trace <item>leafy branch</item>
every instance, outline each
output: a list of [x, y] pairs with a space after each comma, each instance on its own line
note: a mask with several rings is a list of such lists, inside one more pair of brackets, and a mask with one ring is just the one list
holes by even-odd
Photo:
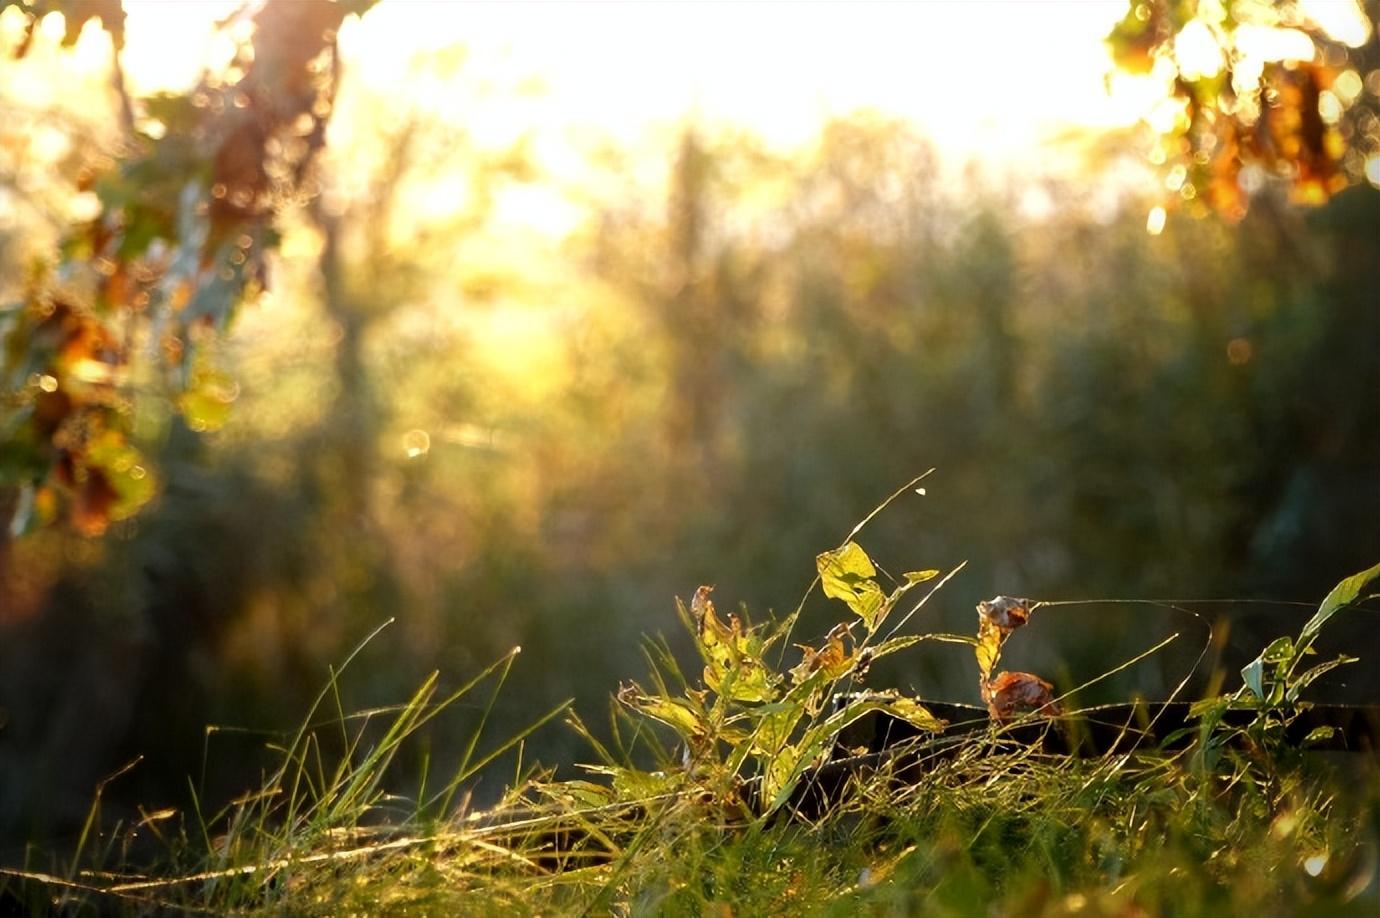
[[[311, 167], [322, 148], [340, 71], [335, 36], [345, 16], [365, 12], [373, 0], [269, 0], [251, 14], [247, 7], [230, 18], [251, 22], [253, 30], [224, 74], [206, 74], [190, 94], [157, 96], [140, 102], [118, 164], [107, 173], [82, 177], [79, 190], [94, 191], [100, 207], [94, 218], [70, 229], [53, 257], [32, 268], [23, 300], [0, 306], [0, 438], [8, 446], [0, 457], [1, 539], [64, 519], [82, 535], [100, 535], [112, 521], [131, 516], [157, 492], [155, 471], [133, 442], [136, 393], [141, 379], [160, 378], [189, 428], [210, 431], [224, 422], [238, 391], [234, 380], [216, 365], [210, 344], [240, 306], [268, 284], [267, 254], [278, 245], [275, 217], [312, 194]], [[72, 40], [89, 18], [99, 18], [118, 49], [124, 30], [119, 3], [60, 4]], [[52, 4], [20, 5], [32, 27]]]

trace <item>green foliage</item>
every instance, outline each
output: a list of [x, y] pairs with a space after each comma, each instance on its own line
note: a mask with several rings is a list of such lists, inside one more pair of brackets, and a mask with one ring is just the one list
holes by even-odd
[[1321, 604], [1316, 614], [1303, 626], [1297, 645], [1286, 645], [1289, 653], [1296, 656], [1307, 651], [1316, 638], [1327, 621], [1338, 611], [1360, 598], [1362, 591], [1373, 581], [1380, 577], [1380, 563], [1341, 581], [1330, 591]]
[[[655, 170], [633, 157], [599, 175], [581, 229], [559, 249], [524, 238], [520, 263], [477, 210], [434, 220], [405, 206], [432, 176], [490, 199], [505, 188], [459, 129], [439, 127], [404, 98], [356, 86], [368, 138], [404, 151], [378, 167], [346, 163], [347, 184], [379, 189], [340, 216], [344, 305], [322, 293], [316, 255], [284, 252], [272, 308], [245, 312], [215, 366], [242, 384], [223, 435], [198, 439], [141, 414], [163, 385], [116, 420], [132, 422], [164, 498], [97, 545], [48, 531], [12, 547], [3, 610], [4, 824], [10, 838], [64, 831], [94, 782], [134, 749], [171, 764], [141, 780], [174, 794], [199, 750], [171, 748], [205, 721], [280, 723], [296, 716], [347, 634], [396, 610], [409, 626], [368, 669], [369, 694], [393, 700], [419, 671], [470, 665], [520, 641], [536, 664], [508, 693], [514, 719], [574, 693], [587, 710], [622, 676], [638, 673], [636, 634], [684, 587], [706, 581], [758, 611], [795, 589], [815, 552], [840, 540], [829, 524], [871, 504], [877, 484], [935, 464], [942, 486], [867, 535], [875, 559], [918, 557], [941, 567], [969, 557], [971, 579], [1042, 596], [1309, 596], [1377, 557], [1374, 399], [1378, 389], [1373, 287], [1375, 192], [1356, 188], [1311, 215], [1258, 206], [1240, 226], [1172, 218], [1159, 238], [1144, 235], [1144, 201], [1101, 198], [1096, 179], [1042, 185], [1056, 209], [1037, 220], [1018, 207], [1030, 185], [956, 184], [914, 129], [873, 116], [849, 117], [791, 155], [770, 154], [739, 135], [698, 132], [706, 182], [675, 202], [627, 177]], [[1030, 640], [1054, 639], [1077, 680], [1157, 625], [1116, 603]], [[967, 656], [914, 653], [882, 660], [873, 684], [919, 685], [934, 696], [976, 700]], [[852, 665], [863, 620], [832, 601], [805, 608], [796, 625], [832, 673]], [[1101, 685], [1104, 699], [1168, 692], [1182, 671], [1170, 652]], [[1236, 614], [1224, 664], [1234, 671], [1279, 630], [1248, 613], [1267, 606], [1226, 607]], [[40, 699], [54, 711], [116, 710], [109, 732], [21, 716]], [[967, 629], [973, 610], [942, 595], [927, 610], [938, 630]], [[5, 437], [0, 464], [42, 468], [41, 442]], [[667, 230], [710, 214], [686, 265]], [[551, 734], [532, 740], [545, 761], [571, 762], [576, 740]], [[189, 138], [201, 110], [180, 104], [156, 116]], [[152, 167], [120, 188], [167, 198]], [[430, 452], [407, 460], [400, 446], [410, 431], [429, 432]], [[159, 234], [176, 220], [120, 202]], [[377, 245], [392, 206], [406, 241]], [[258, 774], [252, 760], [226, 756], [240, 786]], [[435, 757], [464, 744], [458, 729], [436, 738]], [[530, 349], [553, 354], [549, 376], [529, 364]], [[1364, 692], [1372, 671], [1352, 666], [1351, 691]], [[139, 790], [119, 782], [109, 792], [132, 806]], [[487, 348], [490, 324], [520, 330]], [[701, 431], [672, 445], [661, 433], [686, 426]], [[187, 368], [209, 349], [204, 338], [186, 353]], [[854, 630], [824, 639], [836, 617]]]
[[870, 631], [875, 629], [887, 599], [874, 578], [877, 572], [871, 561], [859, 546], [849, 541], [840, 549], [819, 555], [817, 562], [822, 590], [826, 596], [843, 600], [853, 612], [859, 616]]
[[[1283, 635], [1270, 642], [1241, 672], [1243, 684], [1236, 692], [1195, 702], [1192, 715], [1198, 719], [1198, 747], [1194, 755], [1199, 768], [1205, 768], [1220, 756], [1222, 747], [1236, 738], [1246, 737], [1254, 749], [1280, 753], [1285, 731], [1310, 704], [1302, 696], [1319, 678], [1339, 667], [1357, 662], [1360, 658], [1345, 654], [1298, 671], [1308, 657], [1317, 653], [1312, 647], [1324, 625], [1338, 611], [1359, 598], [1363, 589], [1380, 574], [1380, 564], [1340, 581], [1326, 596], [1315, 613], [1304, 625], [1298, 639]], [[1254, 712], [1251, 721], [1246, 726], [1230, 727], [1224, 724], [1224, 716], [1233, 709]], [[1323, 726], [1315, 729], [1305, 738], [1304, 745], [1329, 739], [1335, 728]]]
[[1270, 710], [1293, 705], [1308, 686], [1325, 673], [1359, 659], [1345, 654], [1296, 674], [1297, 669], [1307, 655], [1315, 653], [1312, 648], [1325, 623], [1340, 610], [1358, 599], [1367, 585], [1380, 576], [1380, 564], [1342, 580], [1329, 592], [1314, 615], [1305, 624], [1296, 640], [1285, 635], [1273, 641], [1250, 663], [1242, 670], [1243, 691], [1238, 693], [1235, 700]]
[[[880, 628], [906, 592], [930, 574], [911, 577], [887, 596], [875, 580], [877, 569], [862, 547], [850, 540], [837, 549], [818, 555], [819, 581], [826, 596], [842, 600], [862, 620], [863, 636], [855, 640], [850, 624], [841, 623], [829, 632], [821, 649], [801, 644], [802, 660], [786, 674], [774, 671], [765, 654], [792, 631], [797, 616], [764, 625], [748, 626], [735, 614], [724, 624], [710, 599], [711, 587], [699, 587], [688, 609], [681, 604], [681, 615], [705, 664], [702, 689], [684, 685], [677, 698], [668, 687], [667, 674], [653, 670], [656, 693], [648, 693], [635, 683], [625, 685], [617, 697], [626, 709], [672, 728], [685, 751], [688, 774], [709, 792], [741, 803], [750, 785], [763, 815], [770, 815], [787, 803], [807, 769], [822, 760], [843, 730], [863, 716], [877, 712], [889, 714], [926, 731], [941, 731], [943, 724], [914, 700], [891, 693], [872, 693], [852, 699], [835, 711], [830, 702], [843, 686], [860, 681], [874, 661], [916, 644], [923, 637], [895, 638], [878, 642]], [[645, 786], [649, 778], [610, 761], [623, 781]], [[674, 675], [680, 672], [668, 655], [662, 656]]]

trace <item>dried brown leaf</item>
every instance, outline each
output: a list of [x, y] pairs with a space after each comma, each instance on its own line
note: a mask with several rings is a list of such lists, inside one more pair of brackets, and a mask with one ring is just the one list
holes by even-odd
[[1054, 717], [1062, 712], [1054, 698], [1052, 685], [1032, 674], [1019, 672], [1003, 672], [984, 686], [984, 699], [987, 703], [990, 716], [998, 722], [1006, 722], [1021, 714], [1035, 712]]

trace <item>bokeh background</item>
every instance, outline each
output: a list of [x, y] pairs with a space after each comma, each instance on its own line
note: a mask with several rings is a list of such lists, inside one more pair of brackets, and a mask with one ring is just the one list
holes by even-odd
[[[967, 632], [975, 601], [999, 593], [1047, 599], [1234, 599], [1179, 607], [1090, 602], [1041, 614], [1010, 662], [1074, 686], [1177, 631], [1185, 637], [1163, 654], [1088, 691], [1087, 700], [1168, 693], [1203, 646], [1206, 622], [1225, 624], [1197, 683], [1301, 620], [1332, 583], [1380, 558], [1380, 189], [1363, 184], [1306, 209], [1264, 186], [1241, 221], [1162, 205], [1182, 188], [1153, 166], [1162, 87], [1114, 71], [1103, 40], [1126, 4], [920, 4], [912, 6], [450, 5], [384, 1], [341, 29], [342, 83], [319, 173], [319, 214], [285, 213], [268, 291], [206, 348], [234, 383], [232, 414], [216, 431], [194, 432], [152, 391], [140, 395], [137, 430], [163, 481], [156, 500], [97, 539], [53, 527], [4, 544], [0, 563], [0, 853], [75, 831], [101, 778], [143, 755], [104, 795], [114, 814], [188, 803], [188, 782], [220, 801], [255, 784], [272, 738], [297, 724], [334, 663], [390, 618], [342, 679], [346, 709], [401, 701], [434, 668], [453, 686], [520, 644], [486, 736], [509, 734], [569, 697], [595, 727], [619, 680], [643, 675], [642, 637], [660, 633], [684, 650], [673, 600], [713, 583], [720, 606], [762, 617], [795, 609], [825, 551], [892, 491], [931, 467], [922, 495], [907, 490], [859, 539], [889, 571], [967, 566], [910, 626]], [[69, 177], [117, 154], [107, 35], [93, 21], [69, 48], [59, 15], [44, 20], [24, 58], [0, 64], [0, 299], [14, 299], [25, 272], [91, 204]], [[129, 3], [123, 63], [133, 96], [181, 92], [228, 59], [224, 4]], [[976, 701], [975, 669], [962, 648], [941, 644], [873, 673], [871, 681], [946, 700]], [[464, 706], [440, 721], [398, 773], [455, 758], [479, 711]], [[573, 732], [552, 724], [529, 740], [525, 754], [565, 768], [589, 755]], [[817, 638], [839, 614], [817, 598], [807, 604], [800, 639]], [[17, 10], [0, 15], [0, 46], [20, 41]], [[1339, 642], [1370, 641], [1374, 621], [1360, 619]], [[1361, 678], [1332, 689], [1355, 701], [1372, 691]], [[1348, 4], [1319, 4], [1345, 30]]]

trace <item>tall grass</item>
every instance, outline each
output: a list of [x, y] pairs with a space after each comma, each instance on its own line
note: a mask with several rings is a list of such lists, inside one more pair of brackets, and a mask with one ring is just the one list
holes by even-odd
[[[339, 685], [362, 645], [330, 677], [298, 730], [273, 748], [278, 760], [257, 789], [212, 812], [191, 785], [187, 812], [145, 813], [133, 824], [104, 825], [99, 794], [74, 852], [45, 871], [31, 863], [0, 869], [0, 904], [33, 911], [105, 912], [523, 914], [1118, 914], [1371, 913], [1380, 903], [1376, 879], [1380, 792], [1372, 763], [1325, 764], [1283, 744], [1283, 729], [1302, 709], [1301, 689], [1346, 658], [1299, 668], [1326, 619], [1357, 600], [1380, 566], [1349, 579], [1330, 594], [1299, 637], [1276, 640], [1244, 672], [1240, 690], [1199, 701], [1187, 741], [1163, 748], [1142, 742], [1096, 758], [1053, 754], [1016, 736], [1055, 711], [1038, 698], [1032, 712], [964, 733], [940, 722], [917, 701], [891, 693], [839, 694], [858, 685], [873, 660], [928, 638], [972, 645], [986, 692], [1008, 634], [985, 620], [977, 636], [897, 634], [945, 581], [936, 571], [912, 572], [889, 583], [856, 542], [859, 526], [836, 549], [819, 555], [817, 584], [850, 614], [790, 669], [784, 652], [800, 612], [760, 625], [718, 617], [705, 587], [681, 610], [704, 667], [691, 673], [663, 641], [649, 644], [647, 687], [629, 682], [617, 693], [606, 731], [595, 731], [563, 704], [517, 733], [488, 741], [488, 715], [517, 658], [516, 648], [455, 691], [442, 695], [435, 673], [398, 706], [345, 714]], [[406, 798], [389, 792], [399, 751], [448, 708], [484, 692], [483, 717], [457, 766], [438, 782], [426, 771]], [[588, 740], [594, 761], [572, 777], [522, 761], [525, 737], [560, 715]], [[846, 729], [870, 716], [906, 723], [914, 737], [879, 754], [855, 755]], [[480, 810], [471, 806], [465, 789], [507, 755], [516, 761], [501, 800]], [[141, 862], [134, 839], [151, 835], [160, 843], [157, 858]], [[816, 783], [830, 761], [837, 779], [825, 791]]]

